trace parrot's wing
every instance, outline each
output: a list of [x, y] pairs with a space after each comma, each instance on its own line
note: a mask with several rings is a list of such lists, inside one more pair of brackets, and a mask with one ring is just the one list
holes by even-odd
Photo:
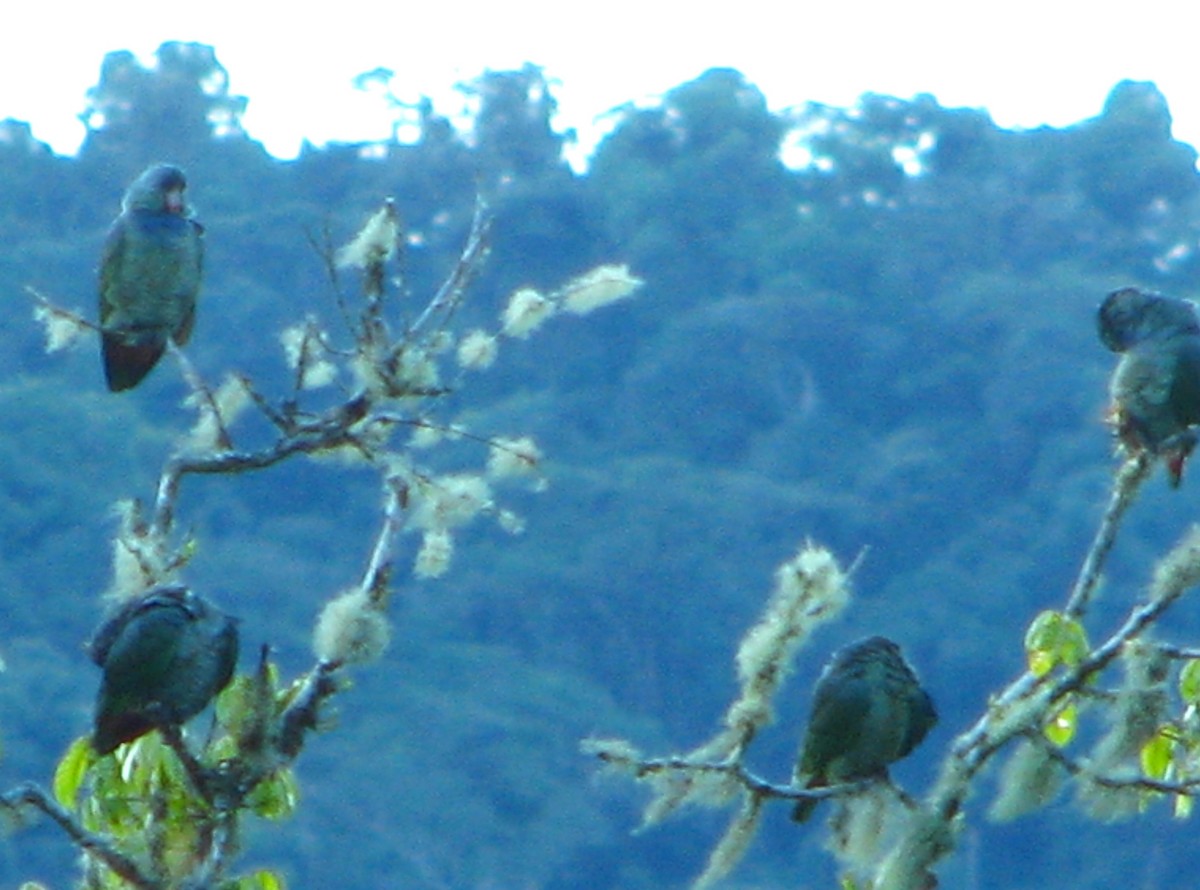
[[237, 664], [239, 652], [239, 636], [236, 620], [223, 615], [221, 619], [222, 625], [214, 645], [218, 667], [216, 671], [214, 695], [224, 689], [231, 682]]
[[126, 614], [106, 649], [103, 667], [104, 672], [97, 698], [93, 747], [102, 755], [154, 728], [164, 715], [163, 709], [171, 704], [164, 700], [169, 692], [175, 665], [177, 649], [191, 619], [186, 609], [179, 603], [158, 601], [140, 606]]
[[100, 315], [103, 366], [108, 387], [113, 392], [127, 390], [137, 385], [159, 361], [165, 349], [165, 342], [161, 336], [135, 336], [131, 332], [120, 330], [131, 298], [125, 291], [131, 270], [126, 269], [131, 221], [127, 214], [121, 214], [114, 223], [105, 242], [100, 267]]
[[133, 338], [119, 330], [121, 317], [128, 311], [129, 296], [124, 292], [125, 288], [130, 220], [124, 212], [113, 223], [106, 239], [101, 258], [99, 280], [99, 318], [101, 327], [102, 358], [106, 381], [110, 390], [115, 392], [132, 388], [145, 377], [161, 357], [164, 346], [152, 340]]
[[872, 687], [864, 678], [840, 674], [832, 674], [819, 681], [814, 697], [812, 712], [805, 737], [803, 750], [797, 766], [797, 775], [806, 777], [821, 776], [833, 761], [843, 756], [859, 743], [871, 707]]
[[121, 280], [121, 270], [125, 252], [127, 231], [127, 218], [123, 215], [117, 218], [109, 229], [103, 248], [99, 270], [99, 319], [102, 327], [106, 324], [120, 303], [119, 284]]
[[153, 694], [157, 690], [158, 682], [170, 672], [176, 659], [177, 643], [192, 620], [186, 608], [177, 603], [156, 603], [135, 613], [124, 625], [107, 650], [104, 666], [104, 676], [110, 687], [121, 690], [135, 686]]
[[171, 672], [177, 678], [176, 691], [171, 703], [173, 718], [182, 722], [202, 711], [217, 694], [229, 684], [237, 661], [238, 651], [238, 635], [236, 621], [228, 616], [210, 608], [206, 616], [199, 620], [188, 635], [188, 639], [176, 651], [176, 659]]
[[1170, 402], [1180, 423], [1185, 426], [1189, 426], [1200, 423], [1200, 335], [1181, 338], [1177, 352], [1177, 364], [1172, 379]]
[[896, 759], [898, 760], [906, 756], [914, 750], [938, 721], [938, 715], [931, 696], [922, 688], [915, 686], [909, 699], [907, 713], [907, 730], [899, 748]]
[[1171, 343], [1155, 342], [1141, 344], [1126, 352], [1119, 362], [1111, 380], [1110, 389], [1118, 435], [1127, 448], [1156, 450], [1163, 441], [1180, 430], [1171, 404], [1175, 373], [1178, 357]]
[[[859, 745], [871, 706], [871, 687], [862, 677], [833, 673], [822, 677], [815, 690], [812, 711], [793, 779], [809, 788], [826, 786], [830, 779], [826, 774], [829, 767]], [[818, 801], [814, 799], [801, 799], [796, 801], [792, 814], [793, 822], [804, 822], [809, 819]]]
[[196, 301], [203, 273], [205, 247], [204, 228], [198, 221], [188, 219], [189, 229], [188, 235], [192, 244], [192, 263], [194, 271], [194, 285], [186, 296], [187, 304], [183, 319], [172, 334], [172, 339], [180, 346], [186, 345], [193, 331], [195, 319]]

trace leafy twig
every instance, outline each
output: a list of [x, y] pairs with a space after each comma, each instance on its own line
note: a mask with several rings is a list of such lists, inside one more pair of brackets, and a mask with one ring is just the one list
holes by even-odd
[[1171, 782], [1153, 779], [1145, 776], [1120, 777], [1098, 774], [1088, 769], [1085, 765], [1070, 757], [1061, 749], [1047, 740], [1039, 733], [1030, 733], [1029, 738], [1043, 750], [1047, 756], [1059, 764], [1069, 773], [1108, 788], [1136, 790], [1175, 795], [1194, 795], [1200, 787], [1200, 777], [1182, 782]]
[[[975, 776], [1003, 746], [1016, 737], [1039, 731], [1056, 705], [1110, 665], [1126, 644], [1137, 638], [1200, 579], [1200, 532], [1193, 531], [1169, 553], [1159, 566], [1147, 600], [1131, 609], [1122, 624], [1099, 645], [1094, 647], [1075, 666], [1036, 677], [1027, 671], [992, 700], [986, 713], [954, 743], [932, 792], [926, 797], [925, 806], [931, 817], [950, 827], [963, 806]], [[1095, 583], [1127, 503], [1117, 504], [1132, 497], [1148, 470], [1142, 458], [1134, 458], [1124, 468], [1117, 481], [1114, 496], [1074, 590], [1071, 601], [1078, 601], [1077, 593]], [[950, 852], [948, 845], [914, 844], [911, 833], [908, 841], [909, 873], [929, 872], [938, 859]], [[912, 832], [925, 831], [928, 825], [915, 826]]]
[[159, 882], [146, 875], [134, 861], [117, 850], [110, 841], [83, 828], [77, 820], [36, 784], [26, 783], [1, 796], [0, 804], [15, 811], [27, 805], [41, 811], [62, 828], [67, 835], [80, 847], [138, 890], [162, 890]]

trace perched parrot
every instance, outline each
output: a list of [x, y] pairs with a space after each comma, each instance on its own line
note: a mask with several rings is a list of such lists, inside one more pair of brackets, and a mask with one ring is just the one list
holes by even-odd
[[[885, 777], [888, 765], [910, 754], [939, 719], [931, 697], [920, 687], [918, 678], [894, 642], [878, 635], [841, 648], [826, 666], [815, 687], [811, 714], [795, 770], [794, 781], [809, 789], [874, 777]], [[818, 800], [802, 799], [796, 802], [792, 818], [800, 823], [808, 819]]]
[[183, 346], [191, 335], [203, 263], [203, 227], [191, 217], [184, 200], [186, 181], [181, 169], [164, 163], [150, 166], [129, 186], [122, 203], [122, 212], [112, 224], [105, 243], [99, 273], [99, 309], [105, 377], [110, 391], [122, 391], [136, 386], [160, 360], [169, 338]]
[[1110, 382], [1110, 420], [1121, 447], [1130, 452], [1147, 451], [1164, 459], [1172, 488], [1180, 484], [1185, 463], [1198, 441], [1194, 427], [1200, 419], [1200, 307], [1188, 300], [1171, 298], [1130, 287], [1110, 292], [1098, 310], [1098, 331], [1104, 345], [1122, 355]]
[[99, 628], [89, 645], [93, 661], [104, 670], [96, 703], [93, 748], [102, 756], [160, 726], [182, 724], [201, 711], [231, 680], [238, 656], [238, 635], [236, 621], [184, 587], [159, 587], [125, 604]]

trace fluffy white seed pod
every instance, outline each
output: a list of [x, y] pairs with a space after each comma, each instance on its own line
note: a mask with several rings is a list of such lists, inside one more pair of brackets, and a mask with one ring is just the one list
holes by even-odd
[[542, 453], [532, 438], [526, 436], [514, 439], [496, 437], [492, 441], [487, 462], [487, 474], [494, 479], [535, 475], [542, 459]]
[[393, 204], [389, 199], [381, 209], [371, 216], [353, 240], [338, 250], [335, 257], [335, 264], [341, 268], [350, 267], [365, 268], [385, 262], [393, 256], [397, 246], [400, 234], [400, 220]]
[[422, 545], [417, 555], [414, 566], [414, 573], [417, 577], [430, 579], [440, 577], [448, 570], [453, 553], [453, 538], [447, 529], [433, 529], [425, 532], [422, 539]]
[[642, 280], [630, 275], [627, 265], [603, 265], [568, 282], [561, 291], [561, 300], [564, 310], [579, 315], [587, 314], [599, 308], [629, 297], [644, 284]]
[[907, 813], [893, 789], [885, 782], [872, 784], [860, 792], [836, 800], [833, 804], [834, 813], [830, 821], [830, 836], [826, 846], [851, 871], [864, 872], [879, 863], [889, 846], [894, 843], [907, 817]]
[[287, 328], [280, 335], [280, 341], [284, 349], [288, 367], [300, 373], [300, 385], [302, 389], [315, 389], [331, 384], [337, 377], [337, 367], [325, 358], [323, 348], [323, 334], [312, 318]]
[[781, 565], [777, 571], [775, 588], [764, 615], [742, 640], [736, 658], [743, 693], [731, 707], [725, 720], [728, 726], [741, 722], [748, 727], [764, 725], [772, 719], [771, 698], [789, 671], [794, 652], [818, 625], [836, 616], [848, 601], [849, 585], [845, 574], [829, 551], [813, 544], [805, 544], [794, 558]]
[[531, 288], [523, 288], [513, 293], [502, 315], [502, 330], [507, 336], [515, 338], [525, 338], [544, 323], [555, 311], [555, 304], [537, 291]]
[[446, 430], [442, 427], [424, 423], [418, 423], [414, 428], [408, 443], [410, 448], [417, 449], [428, 449], [442, 442], [446, 437]]
[[756, 834], [760, 819], [762, 808], [761, 799], [750, 795], [745, 795], [739, 811], [712, 852], [704, 872], [700, 876], [693, 885], [693, 890], [704, 890], [715, 885], [728, 875], [743, 858]]
[[461, 368], [468, 370], [484, 370], [492, 366], [498, 354], [498, 344], [495, 337], [482, 330], [475, 330], [468, 333], [460, 342], [457, 352], [457, 360]]
[[54, 309], [47, 305], [41, 305], [34, 309], [34, 319], [42, 324], [46, 335], [46, 353], [52, 353], [72, 347], [88, 329], [77, 314]]
[[410, 523], [413, 527], [425, 530], [449, 529], [467, 524], [493, 505], [491, 489], [483, 476], [467, 474], [451, 474], [432, 479], [418, 480], [411, 487]]
[[197, 410], [197, 419], [187, 436], [185, 447], [192, 452], [207, 452], [215, 450], [221, 445], [220, 436], [223, 427], [226, 431], [251, 403], [251, 397], [244, 380], [240, 376], [229, 374], [210, 397], [199, 393], [194, 393], [188, 397], [187, 404]]
[[510, 510], [502, 509], [497, 514], [497, 522], [501, 529], [510, 534], [515, 535], [521, 534], [525, 531], [526, 525], [524, 518]]
[[343, 593], [326, 604], [314, 629], [313, 646], [317, 658], [325, 662], [364, 663], [378, 658], [386, 648], [390, 640], [390, 626], [378, 604], [372, 601], [365, 591], [356, 588]]
[[1052, 802], [1061, 789], [1066, 778], [1064, 767], [1051, 757], [1044, 745], [1022, 740], [1016, 748], [1002, 770], [1000, 782], [1000, 792], [989, 811], [990, 818], [998, 822], [1012, 821]]
[[156, 547], [154, 542], [147, 534], [140, 508], [135, 500], [123, 500], [114, 505], [113, 512], [118, 520], [118, 531], [112, 543], [112, 582], [105, 595], [109, 599], [120, 602], [140, 594], [150, 587], [169, 580], [169, 575], [161, 547]]

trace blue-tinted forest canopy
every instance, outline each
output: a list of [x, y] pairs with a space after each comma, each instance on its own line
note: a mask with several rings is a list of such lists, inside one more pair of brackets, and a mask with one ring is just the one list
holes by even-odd
[[[308, 313], [332, 320], [339, 309], [315, 243], [345, 240], [386, 195], [394, 197], [410, 239], [404, 288], [428, 294], [456, 262], [480, 192], [496, 212], [494, 251], [465, 314], [493, 320], [514, 287], [547, 287], [613, 258], [649, 283], [638, 299], [505, 354], [476, 389], [465, 420], [476, 430], [527, 429], [547, 452], [551, 491], [521, 505], [529, 526], [521, 538], [473, 531], [447, 579], [399, 584], [393, 647], [340, 699], [336, 731], [315, 737], [299, 769], [304, 801], [293, 823], [249, 832], [250, 855], [303, 887], [636, 889], [686, 886], [723, 823], [703, 814], [634, 839], [638, 800], [624, 784], [595, 783], [577, 740], [592, 733], [619, 733], [660, 750], [704, 737], [729, 698], [736, 638], [760, 611], [774, 566], [810, 535], [848, 562], [864, 550], [851, 609], [804, 651], [779, 724], [759, 741], [756, 769], [786, 780], [807, 705], [809, 681], [833, 647], [873, 632], [901, 640], [939, 705], [941, 724], [897, 776], [919, 791], [941, 747], [982, 709], [988, 692], [1022, 669], [1021, 635], [1033, 614], [1063, 598], [1112, 477], [1111, 446], [1101, 422], [1111, 357], [1095, 339], [1094, 309], [1107, 291], [1129, 283], [1192, 298], [1200, 266], [1200, 180], [1193, 148], [1173, 140], [1167, 99], [1150, 83], [1115, 84], [1099, 116], [1062, 129], [1002, 130], [980, 109], [942, 107], [934, 97], [865, 96], [851, 109], [811, 104], [777, 113], [739, 72], [717, 68], [668, 92], [654, 108], [624, 108], [584, 174], [564, 162], [552, 88], [537, 67], [486, 73], [470, 85], [479, 107], [464, 131], [427, 104], [395, 110], [415, 140], [308, 147], [291, 162], [270, 157], [239, 124], [247, 99], [234, 95], [211, 47], [167, 43], [149, 68], [127, 53], [110, 53], [83, 103], [88, 135], [77, 157], [56, 157], [19, 121], [0, 122], [0, 278], [8, 319], [0, 329], [0, 615], [1, 785], [46, 776], [71, 740], [86, 731], [97, 675], [81, 646], [99, 617], [116, 499], [149, 492], [164, 452], [188, 423], [178, 377], [164, 367], [128, 397], [107, 394], [94, 349], [47, 358], [25, 286], [91, 313], [99, 249], [126, 182], [156, 159], [183, 165], [208, 236], [207, 276], [190, 357], [203, 374], [237, 368], [261, 383], [285, 379], [277, 333]], [[302, 668], [318, 604], [357, 570], [379, 506], [369, 475], [294, 462], [260, 477], [203, 480], [182, 501], [202, 548], [188, 579], [238, 613], [246, 646], [270, 639], [283, 666]], [[1167, 884], [1172, 864], [1194, 854], [1193, 829], [1160, 810], [1117, 827], [1085, 823], [1063, 807], [1002, 828], [976, 820], [943, 873], [944, 885], [982, 890], [1045, 887], [1118, 888]], [[1154, 479], [1122, 534], [1099, 608], [1119, 614], [1159, 554], [1195, 516], [1195, 478], [1176, 494]], [[824, 886], [834, 879], [817, 824], [795, 828], [780, 809], [729, 886]], [[0, 883], [36, 878], [64, 887], [76, 869], [71, 846], [47, 827], [0, 838]], [[1200, 618], [1182, 609], [1168, 620], [1177, 638], [1200, 639]]]

